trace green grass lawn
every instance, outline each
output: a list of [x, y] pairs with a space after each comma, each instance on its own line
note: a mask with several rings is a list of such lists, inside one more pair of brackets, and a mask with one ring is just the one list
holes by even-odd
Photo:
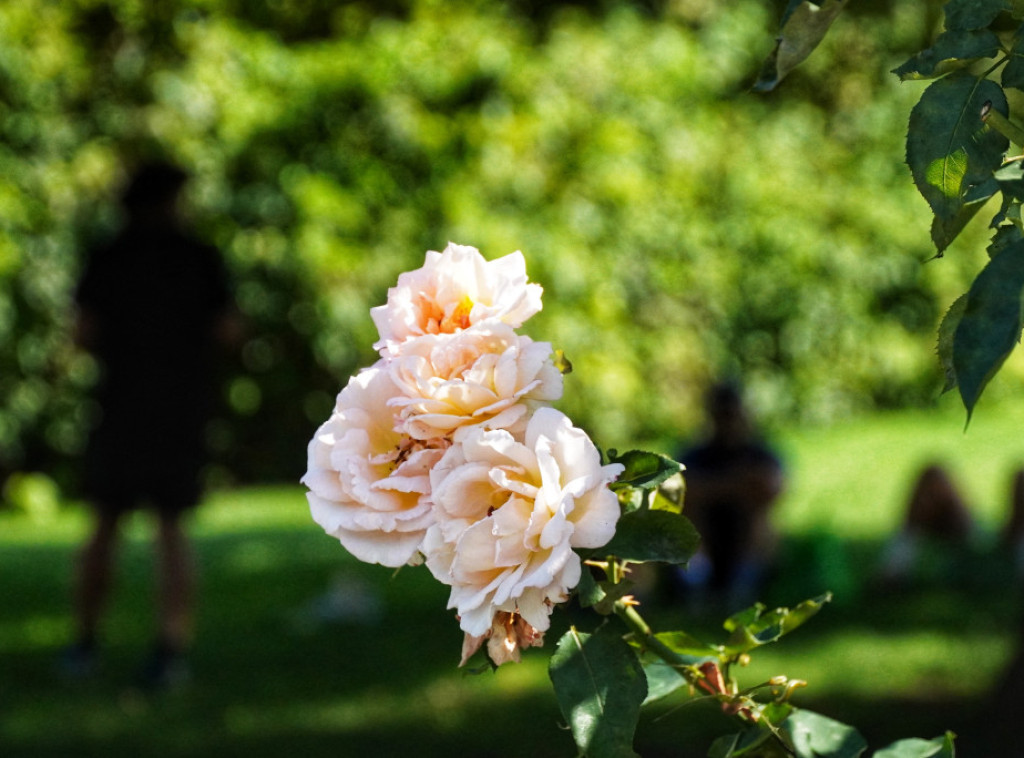
[[[104, 669], [90, 681], [65, 681], [54, 666], [69, 633], [68, 595], [75, 551], [88, 526], [85, 509], [72, 503], [51, 518], [0, 509], [0, 757], [5, 758], [75, 756], [528, 756], [573, 756], [572, 740], [562, 725], [546, 674], [547, 652], [575, 612], [558, 610], [547, 650], [527, 652], [525, 663], [474, 677], [456, 670], [462, 636], [446, 604], [446, 591], [423, 569], [389, 570], [357, 563], [310, 521], [300, 486], [212, 493], [192, 525], [203, 577], [193, 682], [180, 691], [145, 697], [129, 685], [152, 633], [149, 525], [141, 515], [129, 523], [109, 622]], [[857, 725], [877, 747], [900, 736], [933, 737], [949, 727], [962, 733], [963, 756], [986, 695], [1014, 649], [1018, 598], [1005, 569], [992, 557], [956, 566], [944, 579], [911, 592], [883, 593], [870, 581], [880, 544], [897, 524], [912, 476], [926, 460], [946, 460], [989, 534], [1002, 523], [1010, 471], [1024, 462], [1023, 413], [1010, 407], [981, 408], [965, 436], [962, 412], [945, 404], [934, 412], [885, 415], [811, 431], [791, 430], [778, 436], [791, 482], [776, 519], [784, 536], [783, 571], [765, 600], [787, 606], [823, 589], [835, 589], [837, 597], [816, 619], [780, 644], [758, 651], [742, 682], [750, 685], [779, 673], [808, 680], [796, 703]], [[644, 714], [636, 746], [645, 757], [702, 755], [701, 728], [720, 717], [676, 697]], [[718, 622], [671, 603], [653, 603], [646, 613], [661, 628], [684, 625], [714, 635]]]
[[1011, 473], [1024, 466], [1024, 406], [1010, 404], [986, 405], [983, 400], [965, 431], [965, 413], [954, 392], [941, 397], [935, 408], [887, 414], [816, 429], [782, 431], [778, 441], [790, 470], [790, 490], [779, 506], [778, 523], [787, 533], [806, 533], [821, 529], [846, 538], [879, 538], [897, 527], [914, 477], [927, 463], [938, 462], [946, 465], [985, 528], [998, 528], [1007, 514]]

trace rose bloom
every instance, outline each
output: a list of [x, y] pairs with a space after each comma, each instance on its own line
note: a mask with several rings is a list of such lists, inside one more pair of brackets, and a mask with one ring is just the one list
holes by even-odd
[[493, 618], [491, 628], [484, 636], [476, 637], [465, 634], [460, 665], [464, 665], [481, 646], [486, 638], [487, 644], [487, 655], [497, 667], [507, 662], [520, 662], [520, 649], [531, 647], [539, 647], [543, 645], [544, 633], [529, 625], [518, 612], [498, 611]]
[[430, 475], [437, 522], [427, 530], [422, 549], [433, 576], [452, 587], [448, 607], [457, 609], [467, 640], [463, 650], [471, 654], [482, 638], [499, 636], [505, 660], [516, 660], [519, 646], [536, 643], [537, 636], [548, 628], [552, 605], [566, 599], [581, 577], [581, 560], [572, 548], [600, 547], [612, 538], [620, 512], [617, 496], [606, 486], [624, 469], [620, 464], [601, 465], [599, 453], [587, 435], [556, 409], [540, 408], [530, 419], [521, 443], [505, 430], [474, 430], [447, 451]]
[[307, 497], [314, 520], [330, 534], [338, 538], [346, 549], [362, 561], [397, 567], [418, 558], [418, 549], [425, 531], [433, 521], [430, 493], [429, 470], [439, 461], [448, 445], [447, 440], [414, 440], [395, 431], [393, 413], [388, 402], [398, 391], [379, 363], [353, 377], [339, 395], [332, 415], [316, 432], [308, 447], [308, 470], [301, 480], [308, 488]]
[[388, 369], [399, 393], [391, 402], [403, 431], [415, 439], [428, 440], [436, 437], [451, 436], [457, 439], [474, 427], [501, 428], [516, 433], [524, 428], [528, 412], [532, 407], [558, 399], [562, 393], [562, 375], [552, 361], [552, 349], [550, 343], [536, 342], [499, 322], [488, 322], [454, 334], [426, 335], [405, 343], [402, 354], [387, 362]]
[[516, 328], [541, 309], [542, 287], [527, 282], [524, 256], [518, 251], [488, 262], [476, 248], [449, 243], [443, 252], [427, 251], [424, 265], [420, 269], [400, 274], [396, 286], [389, 289], [387, 304], [370, 309], [381, 339], [373, 345], [383, 355], [396, 354], [405, 340], [424, 335], [453, 333], [488, 319], [495, 319]]

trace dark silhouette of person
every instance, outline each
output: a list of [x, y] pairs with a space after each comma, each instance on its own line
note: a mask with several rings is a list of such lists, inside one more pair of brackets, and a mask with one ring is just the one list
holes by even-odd
[[702, 547], [682, 576], [684, 586], [694, 591], [708, 591], [734, 604], [752, 602], [760, 590], [774, 559], [776, 537], [770, 523], [770, 511], [785, 486], [783, 468], [778, 457], [757, 435], [738, 387], [730, 382], [713, 385], [707, 395], [708, 434], [705, 440], [679, 454], [678, 460], [685, 465], [684, 477], [686, 485], [684, 512], [693, 522], [702, 538]]
[[147, 165], [134, 176], [122, 198], [127, 220], [119, 234], [89, 256], [76, 293], [79, 344], [93, 352], [101, 371], [96, 397], [102, 416], [90, 437], [85, 454], [84, 488], [95, 513], [95, 528], [82, 550], [75, 592], [77, 640], [64, 656], [70, 668], [83, 671], [94, 668], [99, 628], [109, 591], [120, 523], [127, 512], [144, 506], [157, 516], [158, 590], [158, 627], [154, 649], [142, 672], [142, 683], [156, 687], [169, 684], [185, 672], [184, 656], [192, 635], [194, 571], [182, 517], [200, 501], [200, 472], [205, 463], [204, 430], [212, 412], [215, 348], [231, 320], [227, 279], [218, 250], [187, 235], [177, 213], [177, 201], [188, 175], [170, 164]]
[[967, 505], [949, 473], [943, 466], [933, 463], [923, 468], [914, 483], [901, 527], [885, 547], [882, 558], [882, 579], [890, 584], [901, 584], [911, 579], [919, 570], [923, 551], [931, 544], [939, 545], [942, 554], [952, 557], [958, 551], [949, 549], [966, 550], [974, 528], [974, 523]]

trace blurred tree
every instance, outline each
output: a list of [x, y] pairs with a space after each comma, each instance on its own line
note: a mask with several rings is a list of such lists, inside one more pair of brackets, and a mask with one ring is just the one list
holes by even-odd
[[368, 314], [400, 273], [449, 240], [476, 246], [491, 258], [522, 248], [533, 280], [545, 286], [545, 310], [530, 325], [531, 335], [564, 349], [575, 366], [562, 406], [600, 441], [663, 446], [696, 423], [702, 387], [722, 372], [741, 373], [763, 418], [819, 420], [874, 406], [927, 402], [940, 385], [928, 338], [974, 258], [964, 254], [941, 269], [919, 264], [931, 256], [917, 197], [898, 156], [913, 90], [898, 87], [888, 69], [932, 32], [919, 8], [893, 2], [863, 3], [771, 97], [747, 94], [770, 44], [777, 8], [768, 0], [516, 3], [391, 0], [385, 3], [89, 0], [0, 3], [0, 473], [40, 468], [73, 485], [70, 459], [79, 449], [94, 412], [81, 399], [96, 370], [70, 343], [68, 309], [81, 249], [119, 224], [113, 200], [129, 166], [156, 148], [179, 159], [195, 177], [188, 203], [195, 225], [225, 252], [248, 329], [236, 363], [225, 369], [222, 416], [210, 431], [221, 479], [298, 478], [307, 440], [351, 371], [372, 361], [373, 326]]

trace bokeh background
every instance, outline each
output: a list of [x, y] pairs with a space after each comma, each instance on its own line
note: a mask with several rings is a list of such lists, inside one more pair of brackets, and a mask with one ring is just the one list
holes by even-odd
[[[865, 0], [850, 4], [819, 49], [772, 94], [750, 92], [785, 4], [768, 0], [580, 0], [576, 2], [437, 0], [10, 0], [0, 3], [0, 487], [1, 627], [0, 720], [3, 755], [82, 754], [188, 754], [201, 744], [227, 755], [284, 749], [290, 735], [307, 755], [337, 747], [350, 721], [371, 730], [358, 749], [385, 756], [430, 731], [445, 755], [481, 719], [434, 650], [459, 645], [441, 592], [384, 583], [370, 598], [395, 593], [425, 631], [394, 609], [363, 626], [293, 626], [295, 608], [329, 588], [344, 554], [306, 521], [300, 487], [307, 442], [351, 373], [375, 360], [369, 308], [383, 302], [396, 277], [451, 241], [478, 247], [489, 259], [522, 249], [531, 279], [544, 286], [544, 309], [524, 330], [564, 351], [574, 366], [560, 407], [604, 447], [644, 447], [670, 453], [701, 428], [701, 394], [716, 377], [740, 376], [757, 416], [785, 453], [793, 483], [779, 519], [783, 530], [818, 563], [798, 565], [791, 591], [819, 592], [816, 570], [863, 600], [855, 569], [893, 528], [914, 469], [934, 455], [951, 461], [992, 530], [1004, 519], [1008, 471], [1024, 459], [1013, 404], [1024, 366], [1014, 359], [988, 391], [966, 436], [955, 398], [936, 399], [943, 380], [933, 352], [937, 322], [984, 262], [985, 229], [971, 226], [941, 260], [931, 260], [928, 210], [902, 161], [907, 116], [924, 85], [902, 84], [889, 72], [932, 39], [941, 21], [941, 1]], [[73, 292], [87, 250], [118, 229], [118, 197], [133, 164], [157, 154], [170, 155], [192, 173], [185, 210], [195, 230], [223, 251], [245, 334], [221, 373], [218, 416], [209, 429], [211, 502], [199, 518], [200, 548], [213, 596], [238, 601], [206, 611], [206, 672], [225, 666], [223, 680], [166, 716], [179, 727], [148, 743], [160, 721], [152, 706], [102, 690], [56, 696], [41, 666], [62, 644], [72, 548], [86, 527], [79, 493], [81, 450], [98, 411], [89, 398], [98, 366], [73, 344]], [[911, 620], [905, 649], [939, 651], [901, 680], [912, 693], [935, 692], [948, 709], [919, 701], [920, 713], [959, 713], [963, 698], [980, 698], [1011, 654], [1015, 604], [990, 583], [977, 638], [951, 654], [966, 597], [940, 593]], [[415, 708], [381, 683], [426, 660], [438, 668], [420, 695], [431, 703], [403, 743], [384, 712]], [[853, 602], [836, 617], [868, 642], [853, 655], [859, 671], [900, 664], [879, 652], [879, 630], [899, 614], [899, 602], [869, 614]], [[529, 701], [544, 687], [542, 667], [527, 665], [487, 697]], [[124, 596], [115, 649], [131, 650], [145, 588]], [[15, 694], [52, 700], [78, 726], [64, 742], [43, 727], [52, 714]], [[517, 731], [508, 728], [501, 748], [474, 747], [463, 755], [541, 755], [539, 743], [512, 749]], [[379, 644], [382, 627], [400, 635], [400, 672]], [[935, 670], [935, 658], [965, 658], [973, 650], [976, 681], [967, 665]], [[684, 755], [685, 750], [668, 736], [645, 754]], [[331, 706], [330, 689], [348, 687], [355, 706]], [[828, 665], [839, 653], [820, 648], [799, 658]], [[885, 679], [862, 700], [886, 708]], [[330, 676], [373, 647], [358, 673]], [[145, 564], [138, 556], [126, 571], [144, 586]], [[264, 629], [263, 643], [238, 643], [253, 628]], [[257, 669], [269, 672], [284, 689], [276, 696]], [[572, 754], [565, 733], [551, 755]], [[510, 717], [536, 722], [536, 712], [512, 710]], [[276, 720], [282, 730], [272, 739], [260, 729]]]
[[943, 260], [930, 263], [927, 209], [901, 160], [907, 115], [922, 86], [901, 84], [888, 72], [932, 36], [938, 3], [860, 2], [841, 18], [819, 51], [774, 94], [756, 96], [748, 88], [772, 46], [779, 10], [773, 2], [465, 2], [191, 1], [169, 2], [24, 0], [0, 5], [0, 472], [47, 469], [66, 482], [60, 462], [79, 451], [95, 411], [82, 400], [96, 367], [70, 344], [70, 301], [85, 249], [117, 228], [117, 196], [131, 164], [158, 150], [172, 155], [195, 175], [187, 203], [194, 226], [226, 256], [247, 327], [245, 343], [223, 377], [221, 422], [210, 431], [221, 480], [294, 479], [303, 470], [304, 443], [351, 372], [371, 361], [375, 333], [367, 312], [401, 273], [450, 240], [479, 247], [489, 258], [522, 249], [532, 279], [545, 287], [545, 307], [527, 331], [563, 350], [577, 368], [562, 407], [604, 444], [667, 445], [699, 421], [700, 395], [709, 380], [728, 373], [740, 376], [764, 420], [823, 423], [863, 410], [931, 403], [940, 385], [933, 349], [937, 320], [978, 268], [982, 247], [971, 234]]

